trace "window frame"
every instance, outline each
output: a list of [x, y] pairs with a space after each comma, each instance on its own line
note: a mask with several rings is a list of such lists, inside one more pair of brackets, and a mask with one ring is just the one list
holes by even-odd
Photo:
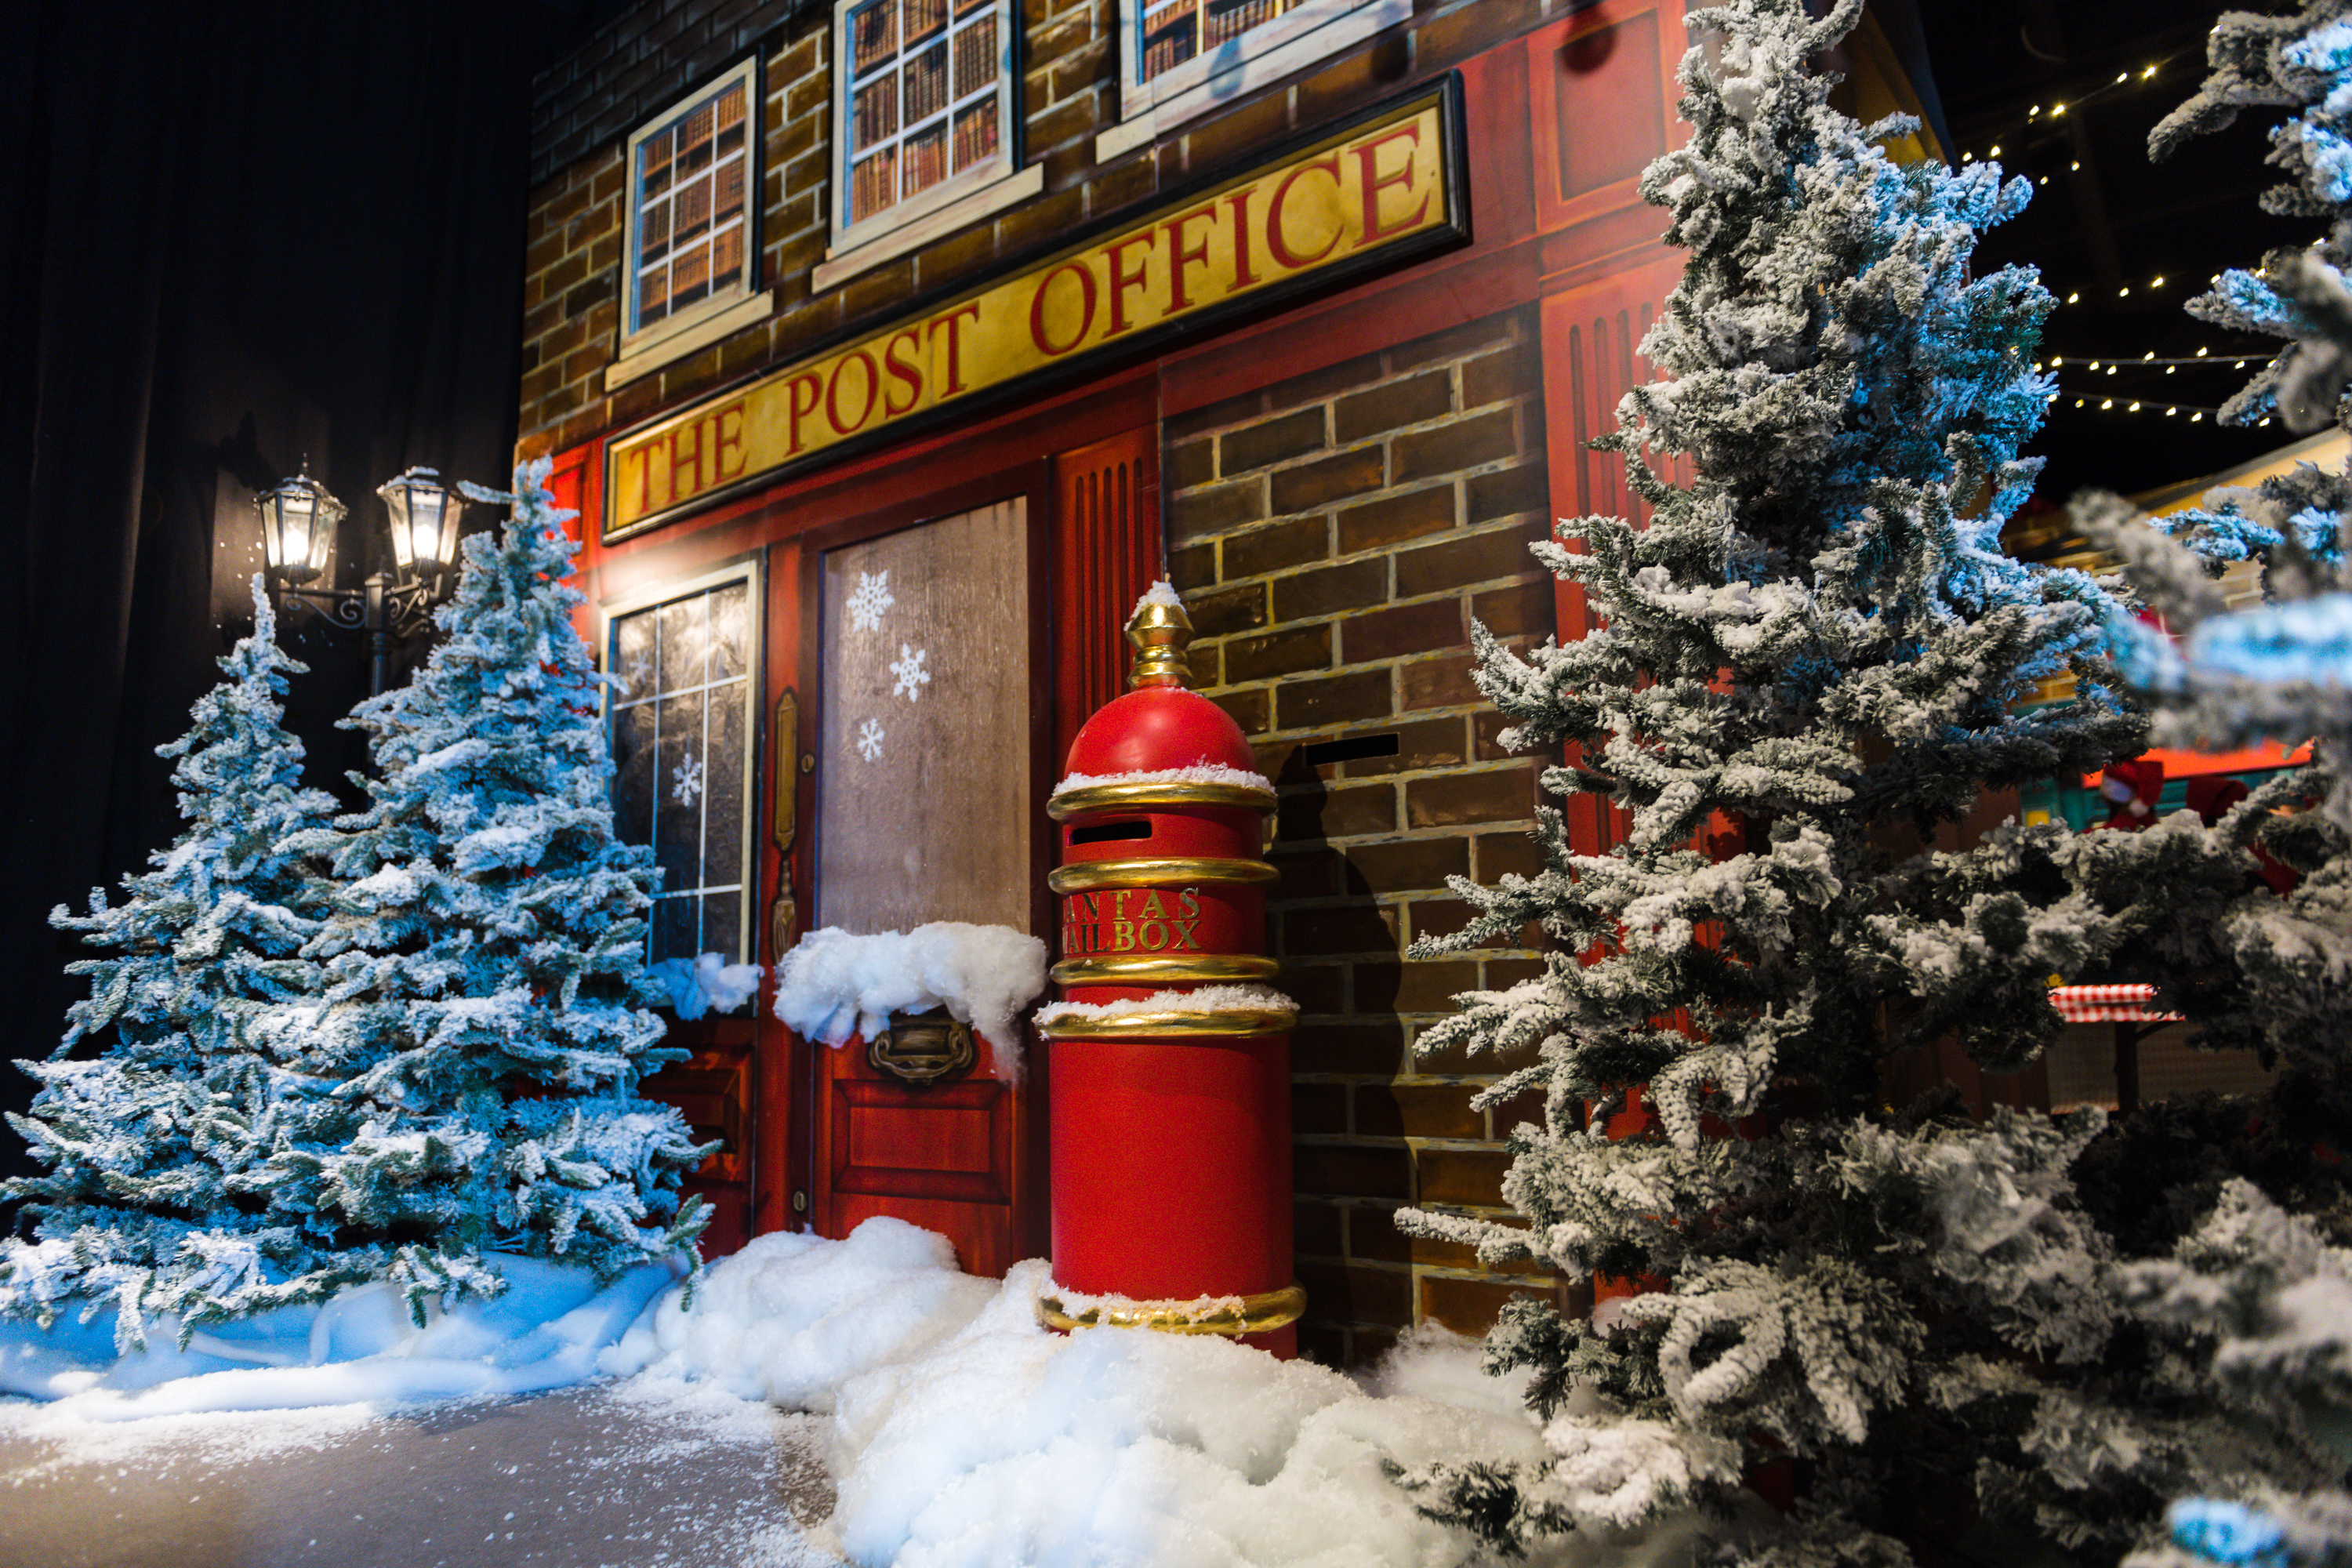
[[[620, 264], [616, 360], [625, 363], [736, 311], [762, 293], [759, 286], [765, 114], [761, 50], [754, 48], [724, 70], [704, 81], [635, 130], [625, 142], [623, 169], [624, 235]], [[712, 293], [646, 327], [635, 325], [643, 212], [639, 166], [642, 145], [683, 121], [701, 105], [740, 83], [745, 94], [743, 263], [736, 284], [725, 291]]]
[[[952, 173], [914, 197], [902, 199], [861, 220], [853, 219], [854, 48], [850, 25], [852, 15], [875, 0], [835, 0], [831, 26], [833, 105], [831, 121], [833, 141], [830, 258], [841, 258], [1017, 177], [1024, 172], [1018, 93], [1021, 83], [1021, 7], [1010, 0], [983, 0], [996, 14], [999, 31], [997, 90], [998, 138], [995, 153], [965, 171]], [[951, 145], [955, 99], [949, 94], [947, 125]], [[949, 37], [955, 31], [955, 0], [948, 0]], [[906, 132], [902, 118], [893, 138], [903, 146]], [[893, 59], [905, 59], [904, 46]]]
[[1306, 0], [1205, 53], [1199, 53], [1150, 79], [1142, 78], [1144, 25], [1153, 0], [1118, 0], [1120, 124], [1098, 135], [1097, 157], [1115, 156], [1173, 127], [1232, 103], [1238, 97], [1330, 56], [1391, 26], [1411, 18], [1413, 0]]
[[[599, 671], [611, 678], [617, 657], [617, 628], [623, 618], [716, 589], [743, 584], [747, 593], [743, 714], [745, 742], [740, 778], [741, 824], [737, 951], [726, 956], [729, 963], [756, 963], [762, 935], [756, 923], [761, 802], [757, 789], [762, 740], [761, 695], [765, 677], [765, 579], [761, 556], [757, 552], [720, 563], [688, 577], [662, 579], [597, 604]], [[601, 688], [601, 713], [609, 755], [614, 755], [618, 710], [614, 686], [608, 682]], [[670, 889], [657, 890], [648, 912], [646, 942], [649, 959], [661, 901]]]

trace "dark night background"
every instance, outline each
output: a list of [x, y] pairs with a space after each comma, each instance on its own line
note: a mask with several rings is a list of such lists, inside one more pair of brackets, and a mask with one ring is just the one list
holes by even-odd
[[[374, 487], [413, 463], [500, 484], [514, 441], [530, 79], [622, 5], [614, 0], [470, 0], [470, 4], [17, 0], [0, 10], [0, 647], [10, 663], [0, 705], [0, 1059], [46, 1056], [82, 984], [61, 970], [81, 949], [47, 926], [46, 911], [139, 867], [178, 831], [167, 766], [152, 748], [180, 734], [222, 651], [250, 625], [245, 583], [261, 564], [250, 495], [303, 463], [351, 508], [334, 568], [346, 587], [386, 563], [352, 552], [383, 526]], [[2043, 181], [2030, 214], [1988, 237], [1979, 264], [2033, 263], [2061, 299], [2045, 346], [2071, 361], [2252, 351], [2180, 313], [2193, 283], [2310, 232], [2259, 213], [2263, 127], [2246, 124], [2152, 169], [2145, 134], [2202, 76], [2202, 37], [2219, 5], [2170, 0], [1920, 0], [1918, 16], [1952, 145]], [[2143, 490], [2216, 471], [2284, 443], [2284, 433], [2187, 425], [2189, 408], [2216, 406], [2243, 378], [2226, 368], [2061, 374], [2064, 393], [2036, 449], [2050, 458], [2041, 498], [2056, 502], [2086, 483]], [[333, 723], [366, 689], [361, 640], [288, 613], [284, 641], [313, 668], [291, 697], [316, 783], [341, 791], [364, 751]], [[29, 1169], [20, 1138], [0, 1133], [0, 1174]], [[24, 1107], [31, 1081], [7, 1071], [0, 1105]]]

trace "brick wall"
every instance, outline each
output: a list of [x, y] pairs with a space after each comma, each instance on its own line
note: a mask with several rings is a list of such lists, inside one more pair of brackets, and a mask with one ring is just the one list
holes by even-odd
[[[699, 5], [691, 0], [653, 0], [606, 26], [536, 83], [520, 456], [562, 450], [704, 394], [750, 370], [792, 360], [853, 323], [879, 321], [913, 296], [972, 281], [1048, 248], [1078, 226], [1143, 204], [1192, 174], [1240, 164], [1279, 136], [1317, 124], [1583, 4], [1586, 0], [1441, 0], [1381, 37], [1106, 164], [1094, 161], [1095, 132], [1117, 121], [1116, 0], [1022, 0], [1024, 158], [1045, 168], [1044, 194], [817, 294], [808, 289], [807, 269], [824, 255], [831, 187], [831, 5], [797, 0]], [[756, 39], [761, 50], [765, 104], [760, 287], [776, 289], [776, 312], [767, 321], [606, 395], [602, 374], [615, 355], [625, 137], [736, 58]]]
[[586, 40], [541, 74], [532, 84], [530, 181], [538, 185], [617, 140], [730, 63], [793, 15], [830, 9], [823, 0], [721, 0], [714, 5], [665, 0], [632, 7], [601, 24]]
[[[1304, 1342], [1319, 1360], [1360, 1362], [1421, 1318], [1481, 1332], [1515, 1287], [1549, 1294], [1553, 1282], [1493, 1277], [1462, 1247], [1404, 1238], [1391, 1215], [1411, 1202], [1500, 1216], [1504, 1134], [1533, 1107], [1471, 1110], [1470, 1097], [1496, 1076], [1491, 1061], [1412, 1056], [1413, 1037], [1449, 1011], [1455, 992], [1509, 984], [1539, 971], [1536, 952], [1517, 944], [1430, 962], [1402, 957], [1412, 938], [1459, 930], [1469, 913], [1444, 879], [1533, 872], [1534, 763], [1496, 745], [1500, 721], [1469, 681], [1468, 617], [1521, 647], [1552, 631], [1553, 585], [1526, 553], [1548, 525], [1543, 413], [1533, 307], [1351, 360], [1166, 422], [1163, 478], [1172, 570], [1198, 627], [1194, 681], [1240, 721], [1282, 795], [1272, 856], [1283, 876], [1270, 903], [1270, 934], [1303, 1016], [1293, 1044], [1298, 1272], [1310, 1295]], [[1393, 754], [1325, 759], [1329, 750], [1370, 752], [1393, 742]]]

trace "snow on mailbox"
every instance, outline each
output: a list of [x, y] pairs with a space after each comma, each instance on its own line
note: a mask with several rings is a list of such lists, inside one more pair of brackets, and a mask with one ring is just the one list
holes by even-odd
[[1239, 728], [1223, 710], [1186, 687], [1190, 617], [1164, 582], [1143, 596], [1126, 631], [1136, 655], [1129, 691], [1103, 707], [1078, 732], [1048, 809], [1063, 829], [1062, 862], [1048, 882], [1061, 901], [1061, 960], [1051, 972], [1066, 998], [1039, 1011], [1037, 1024], [1050, 1048], [1054, 1292], [1040, 1299], [1039, 1321], [1061, 1330], [1112, 1324], [1240, 1337], [1290, 1356], [1305, 1294], [1292, 1280], [1288, 1037], [1297, 1005], [1267, 985], [1278, 966], [1265, 952], [1265, 889], [1276, 874], [1262, 857], [1264, 821], [1276, 799]]

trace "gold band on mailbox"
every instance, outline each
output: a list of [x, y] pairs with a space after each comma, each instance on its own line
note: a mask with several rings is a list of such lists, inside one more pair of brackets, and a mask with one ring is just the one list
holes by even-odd
[[1066, 959], [1052, 967], [1051, 979], [1062, 985], [1126, 985], [1169, 983], [1235, 984], [1272, 980], [1280, 971], [1276, 959], [1255, 955], [1198, 953], [1182, 957], [1120, 956]]
[[1235, 1304], [1202, 1312], [1201, 1301], [1171, 1300], [1118, 1301], [1068, 1311], [1058, 1297], [1039, 1297], [1035, 1309], [1037, 1321], [1045, 1328], [1063, 1331], [1100, 1327], [1139, 1328], [1168, 1333], [1242, 1336], [1266, 1332], [1286, 1326], [1302, 1317], [1307, 1300], [1303, 1288], [1295, 1284], [1276, 1290], [1232, 1299]]
[[1048, 876], [1049, 889], [1060, 895], [1107, 888], [1166, 887], [1176, 885], [1266, 884], [1277, 880], [1279, 873], [1268, 862], [1249, 859], [1199, 858], [1163, 858], [1078, 862], [1055, 868]]
[[1184, 806], [1249, 809], [1263, 812], [1275, 811], [1277, 798], [1271, 791], [1255, 786], [1227, 784], [1142, 781], [1097, 784], [1058, 793], [1048, 801], [1048, 813], [1056, 822], [1093, 812]]
[[1045, 1039], [1077, 1039], [1190, 1038], [1261, 1037], [1286, 1033], [1296, 1026], [1296, 1008], [1213, 1011], [1208, 1012], [1176, 1010], [1140, 1011], [1106, 1016], [1066, 1015], [1046, 1018], [1037, 1026]]

